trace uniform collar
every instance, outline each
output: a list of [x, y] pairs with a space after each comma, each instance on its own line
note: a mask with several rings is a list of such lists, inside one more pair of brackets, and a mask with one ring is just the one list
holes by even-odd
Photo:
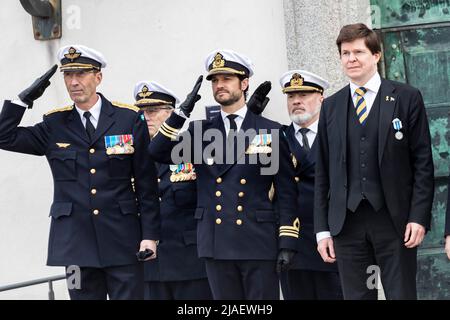
[[[97, 94], [98, 99], [96, 103], [88, 110], [91, 114], [91, 118], [98, 122], [101, 110], [102, 104], [102, 98], [98, 95]], [[87, 111], [80, 109], [75, 103], [75, 107], [80, 116], [81, 119], [83, 119], [83, 114]]]
[[[238, 118], [244, 119], [246, 115], [248, 109], [246, 103], [245, 105], [235, 112], [234, 114], [238, 116]], [[230, 115], [222, 110], [221, 111], [222, 120], [225, 122], [225, 119], [228, 115]]]
[[[311, 124], [311, 125], [307, 127], [309, 130], [315, 134], [317, 134], [318, 128], [318, 119]], [[297, 133], [300, 128], [303, 128], [294, 122], [292, 122], [293, 126], [295, 131], [293, 132]]]

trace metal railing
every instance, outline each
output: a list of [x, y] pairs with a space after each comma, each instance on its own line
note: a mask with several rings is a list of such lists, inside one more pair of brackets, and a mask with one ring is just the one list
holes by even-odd
[[57, 276], [54, 276], [27, 281], [8, 285], [2, 286], [0, 286], [0, 292], [8, 291], [26, 287], [28, 287], [45, 283], [48, 283], [49, 288], [48, 297], [49, 300], [55, 300], [55, 297], [53, 287], [53, 282], [54, 282], [66, 279], [66, 275], [61, 275]]

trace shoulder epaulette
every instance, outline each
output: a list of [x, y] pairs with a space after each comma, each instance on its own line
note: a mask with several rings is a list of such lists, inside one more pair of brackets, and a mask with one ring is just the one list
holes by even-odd
[[140, 109], [137, 107], [132, 105], [121, 103], [116, 101], [112, 101], [114, 102], [110, 102], [115, 106], [120, 108], [124, 108], [132, 110], [136, 112], [138, 112]]
[[73, 105], [69, 105], [69, 106], [64, 107], [51, 110], [46, 113], [45, 112], [45, 116], [47, 116], [53, 113], [66, 111], [70, 111], [74, 108]]

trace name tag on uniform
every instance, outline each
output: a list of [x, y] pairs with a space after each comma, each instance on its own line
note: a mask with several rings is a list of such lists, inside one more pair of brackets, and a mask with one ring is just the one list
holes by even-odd
[[267, 153], [271, 153], [272, 151], [272, 147], [271, 149], [270, 145], [272, 141], [272, 137], [271, 134], [260, 134], [255, 136], [245, 153], [248, 154]]
[[126, 134], [124, 135], [118, 135], [106, 136], [104, 137], [105, 141], [106, 152], [108, 155], [119, 154], [133, 154], [134, 152], [133, 141], [133, 136], [130, 134]]

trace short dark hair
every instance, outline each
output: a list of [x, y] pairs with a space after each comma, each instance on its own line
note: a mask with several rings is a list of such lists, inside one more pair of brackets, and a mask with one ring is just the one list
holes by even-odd
[[378, 36], [372, 29], [368, 28], [365, 24], [361, 23], [352, 24], [346, 25], [341, 28], [340, 32], [336, 41], [338, 48], [339, 54], [341, 54], [341, 47], [342, 43], [347, 42], [351, 42], [355, 40], [363, 38], [366, 46], [370, 50], [372, 54], [379, 53], [381, 52], [381, 44]]
[[[246, 101], [247, 99], [249, 88], [249, 84], [246, 89], [244, 91], [244, 97]], [[242, 75], [237, 75], [240, 81], [242, 82], [243, 80], [248, 78], [248, 76]]]

